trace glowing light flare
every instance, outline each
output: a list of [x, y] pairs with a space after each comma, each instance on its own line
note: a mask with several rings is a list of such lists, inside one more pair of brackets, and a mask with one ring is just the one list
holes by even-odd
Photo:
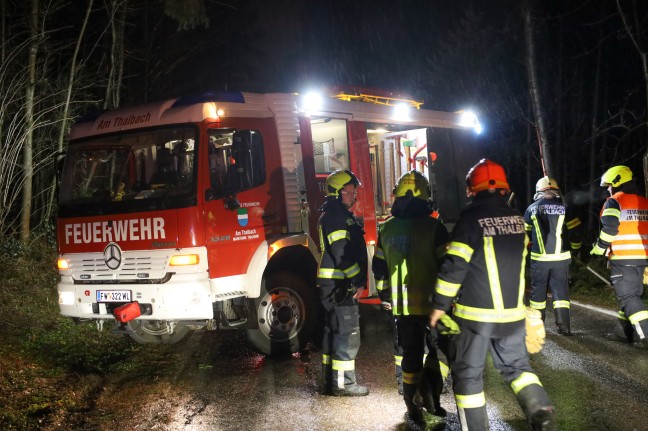
[[213, 118], [217, 119], [224, 116], [225, 112], [223, 109], [217, 107], [215, 103], [211, 102], [212, 103], [205, 103], [203, 107], [203, 115], [207, 118]]
[[69, 264], [67, 260], [62, 258], [57, 260], [57, 268], [60, 270], [68, 270], [69, 268]]
[[199, 256], [196, 254], [189, 254], [185, 255], [175, 255], [170, 258], [169, 265], [172, 266], [178, 266], [197, 265], [199, 262]]
[[58, 303], [61, 305], [73, 305], [74, 303], [74, 293], [72, 292], [59, 292], [59, 298]]
[[307, 93], [302, 97], [301, 110], [305, 112], [308, 116], [311, 113], [321, 111], [324, 103], [323, 97], [320, 93], [312, 91]]
[[458, 124], [460, 126], [468, 128], [472, 128], [476, 134], [482, 133], [483, 127], [480, 123], [477, 116], [473, 111], [467, 110], [463, 110], [458, 112], [460, 114], [460, 118]]
[[410, 121], [410, 114], [411, 108], [409, 105], [402, 103], [395, 105], [393, 111], [392, 118], [397, 121]]

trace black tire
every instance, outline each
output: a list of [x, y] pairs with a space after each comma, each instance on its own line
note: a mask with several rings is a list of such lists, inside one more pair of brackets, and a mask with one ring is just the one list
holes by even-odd
[[145, 320], [132, 320], [126, 324], [129, 337], [139, 344], [177, 344], [187, 339], [192, 335], [193, 331], [190, 327], [182, 323], [177, 323], [170, 335], [165, 321]]
[[289, 272], [278, 272], [268, 277], [259, 297], [252, 300], [253, 304], [252, 318], [256, 318], [258, 323], [258, 329], [247, 329], [247, 336], [254, 349], [263, 354], [271, 356], [287, 355], [301, 350], [312, 338], [318, 323], [319, 309], [314, 289], [310, 288], [304, 280], [298, 276]]

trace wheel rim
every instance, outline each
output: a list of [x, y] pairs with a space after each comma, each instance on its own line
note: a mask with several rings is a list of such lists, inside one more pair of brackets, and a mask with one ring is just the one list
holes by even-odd
[[286, 341], [298, 334], [302, 327], [304, 322], [303, 318], [305, 306], [300, 296], [293, 290], [286, 288], [276, 288], [267, 293], [261, 298], [257, 312], [259, 328], [267, 337], [275, 341]]
[[139, 329], [143, 332], [150, 335], [160, 336], [168, 334], [168, 330], [165, 322], [159, 321], [151, 321], [141, 320]]

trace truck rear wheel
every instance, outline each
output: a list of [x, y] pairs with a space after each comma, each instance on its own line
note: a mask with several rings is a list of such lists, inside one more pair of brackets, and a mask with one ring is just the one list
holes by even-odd
[[185, 340], [193, 333], [192, 329], [185, 324], [181, 323], [176, 324], [170, 335], [165, 321], [145, 320], [132, 320], [126, 324], [129, 335], [134, 341], [140, 344], [175, 344]]
[[289, 272], [278, 272], [268, 277], [259, 297], [253, 300], [258, 325], [258, 329], [247, 329], [248, 339], [254, 348], [261, 353], [268, 355], [285, 355], [300, 351], [313, 336], [318, 320], [318, 303], [316, 299], [314, 290], [310, 288], [305, 281], [296, 275]]

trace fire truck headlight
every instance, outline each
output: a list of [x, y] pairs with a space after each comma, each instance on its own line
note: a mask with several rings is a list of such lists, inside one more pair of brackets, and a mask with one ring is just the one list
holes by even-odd
[[172, 266], [178, 266], [197, 265], [199, 262], [199, 256], [196, 254], [189, 254], [185, 255], [175, 255], [170, 258], [169, 265]]
[[72, 292], [59, 292], [58, 297], [59, 295], [59, 299], [58, 301], [60, 305], [73, 305], [74, 303], [74, 293]]
[[69, 265], [67, 260], [62, 258], [57, 260], [57, 268], [60, 270], [67, 270], [69, 269]]

